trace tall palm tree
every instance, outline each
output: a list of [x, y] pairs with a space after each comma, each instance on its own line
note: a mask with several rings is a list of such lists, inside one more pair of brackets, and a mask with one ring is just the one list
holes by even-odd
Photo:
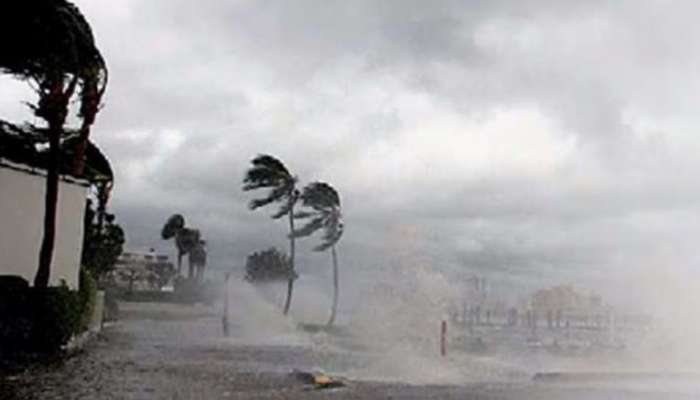
[[243, 190], [247, 191], [259, 189], [269, 189], [267, 196], [252, 200], [248, 206], [252, 210], [274, 203], [281, 203], [278, 211], [272, 215], [272, 219], [279, 219], [286, 215], [289, 222], [290, 263], [291, 272], [288, 282], [287, 296], [284, 308], [284, 315], [288, 314], [291, 304], [294, 281], [296, 277], [294, 263], [295, 259], [294, 214], [294, 207], [299, 198], [299, 192], [296, 186], [297, 180], [280, 160], [270, 155], [259, 155], [251, 161], [252, 166], [246, 173], [243, 183]]
[[91, 28], [76, 6], [65, 0], [11, 0], [3, 2], [0, 8], [0, 72], [8, 73], [30, 82], [38, 93], [39, 98], [37, 104], [32, 106], [35, 115], [46, 121], [49, 147], [45, 199], [44, 231], [39, 257], [38, 269], [34, 281], [35, 286], [44, 288], [48, 285], [54, 248], [61, 153], [60, 144], [71, 98], [78, 89], [81, 106], [78, 115], [82, 119], [81, 132], [82, 141], [75, 159], [77, 175], [82, 175], [83, 159], [91, 126], [99, 109], [107, 81], [107, 67], [95, 43]]
[[181, 273], [182, 257], [189, 254], [189, 265], [188, 278], [194, 278], [194, 266], [192, 256], [192, 252], [199, 244], [201, 240], [201, 235], [199, 230], [185, 227], [185, 218], [180, 214], [173, 214], [166, 222], [161, 231], [161, 236], [163, 240], [168, 240], [175, 237], [175, 243], [178, 254], [177, 265], [177, 272], [179, 277]]
[[314, 182], [305, 187], [301, 195], [302, 204], [312, 210], [301, 212], [295, 215], [296, 218], [306, 218], [310, 220], [302, 227], [293, 233], [295, 237], [307, 237], [319, 230], [323, 229], [322, 242], [313, 249], [320, 252], [331, 248], [333, 270], [333, 282], [334, 288], [332, 310], [327, 325], [332, 325], [335, 321], [337, 313], [339, 289], [339, 276], [336, 246], [344, 231], [339, 193], [330, 185], [323, 182]]

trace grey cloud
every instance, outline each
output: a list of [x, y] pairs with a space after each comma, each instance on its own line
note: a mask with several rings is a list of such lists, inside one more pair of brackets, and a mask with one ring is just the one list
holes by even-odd
[[[117, 0], [105, 5], [76, 0], [91, 21], [112, 73], [105, 108], [99, 116], [94, 136], [116, 165], [117, 183], [113, 206], [128, 231], [130, 245], [172, 248], [157, 237], [161, 222], [172, 212], [181, 212], [206, 233], [217, 269], [240, 264], [248, 252], [273, 244], [285, 247], [284, 229], [270, 220], [266, 211], [252, 213], [245, 208], [252, 195], [240, 192], [240, 180], [251, 157], [260, 152], [278, 155], [305, 181], [326, 179], [340, 188], [348, 226], [341, 255], [362, 281], [376, 275], [404, 249], [450, 274], [475, 271], [535, 283], [546, 277], [605, 276], [605, 270], [627, 271], [621, 260], [641, 260], [652, 245], [672, 236], [678, 249], [685, 249], [697, 228], [687, 216], [699, 211], [694, 178], [700, 141], [694, 137], [697, 98], [698, 30], [692, 19], [697, 7], [689, 3], [670, 6], [655, 1], [591, 2], [537, 1], [387, 1], [217, 2]], [[552, 155], [559, 147], [520, 139], [531, 132], [514, 125], [496, 139], [483, 138], [481, 122], [488, 122], [494, 110], [506, 113], [524, 109], [536, 113], [550, 133], [543, 141], [571, 143], [562, 157]], [[521, 161], [460, 162], [458, 149], [470, 158], [499, 148], [524, 154], [536, 170], [527, 172]], [[325, 274], [327, 260], [302, 246], [302, 273]], [[416, 230], [415, 241], [408, 245], [395, 230], [402, 226]], [[430, 151], [437, 141], [454, 142]], [[435, 141], [411, 141], [419, 134]]]

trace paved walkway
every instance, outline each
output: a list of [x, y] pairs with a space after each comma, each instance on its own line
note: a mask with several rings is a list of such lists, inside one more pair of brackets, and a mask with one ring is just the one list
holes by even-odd
[[381, 383], [351, 382], [347, 388], [312, 392], [288, 373], [292, 367], [310, 368], [318, 363], [317, 355], [303, 347], [243, 344], [221, 338], [220, 317], [213, 308], [149, 303], [124, 303], [122, 307], [122, 320], [109, 327], [81, 353], [55, 365], [35, 367], [20, 374], [0, 377], [0, 399], [291, 399], [424, 399], [429, 398], [452, 399], [650, 399], [689, 399], [695, 397], [659, 392], [647, 394], [628, 390], [605, 388], [596, 389], [529, 384], [475, 384], [468, 386], [434, 386]]

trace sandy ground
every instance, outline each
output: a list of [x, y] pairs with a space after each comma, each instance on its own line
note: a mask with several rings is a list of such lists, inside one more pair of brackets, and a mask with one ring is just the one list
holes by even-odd
[[304, 346], [239, 344], [221, 337], [220, 317], [214, 308], [150, 303], [123, 303], [122, 320], [109, 327], [80, 353], [53, 365], [37, 366], [13, 375], [0, 375], [0, 399], [315, 399], [319, 398], [350, 399], [582, 399], [692, 399], [695, 395], [652, 387], [642, 391], [611, 384], [599, 386], [526, 382], [505, 382], [471, 383], [467, 385], [412, 385], [401, 383], [349, 381], [346, 387], [328, 390], [313, 390], [288, 374], [293, 368], [308, 369], [318, 364], [318, 356]]

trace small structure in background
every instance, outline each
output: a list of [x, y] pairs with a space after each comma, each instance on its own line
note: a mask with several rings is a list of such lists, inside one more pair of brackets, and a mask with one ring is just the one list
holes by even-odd
[[548, 288], [539, 290], [533, 293], [529, 301], [529, 308], [538, 316], [544, 317], [549, 329], [560, 328], [573, 325], [600, 328], [607, 323], [613, 313], [612, 307], [604, 304], [601, 296], [593, 293], [588, 294], [578, 291], [571, 285], [558, 285]]
[[115, 283], [122, 288], [126, 289], [130, 292], [137, 290], [156, 290], [160, 291], [172, 286], [176, 273], [175, 267], [167, 255], [156, 253], [154, 249], [145, 252], [133, 251], [126, 251], [121, 254], [112, 273]]

